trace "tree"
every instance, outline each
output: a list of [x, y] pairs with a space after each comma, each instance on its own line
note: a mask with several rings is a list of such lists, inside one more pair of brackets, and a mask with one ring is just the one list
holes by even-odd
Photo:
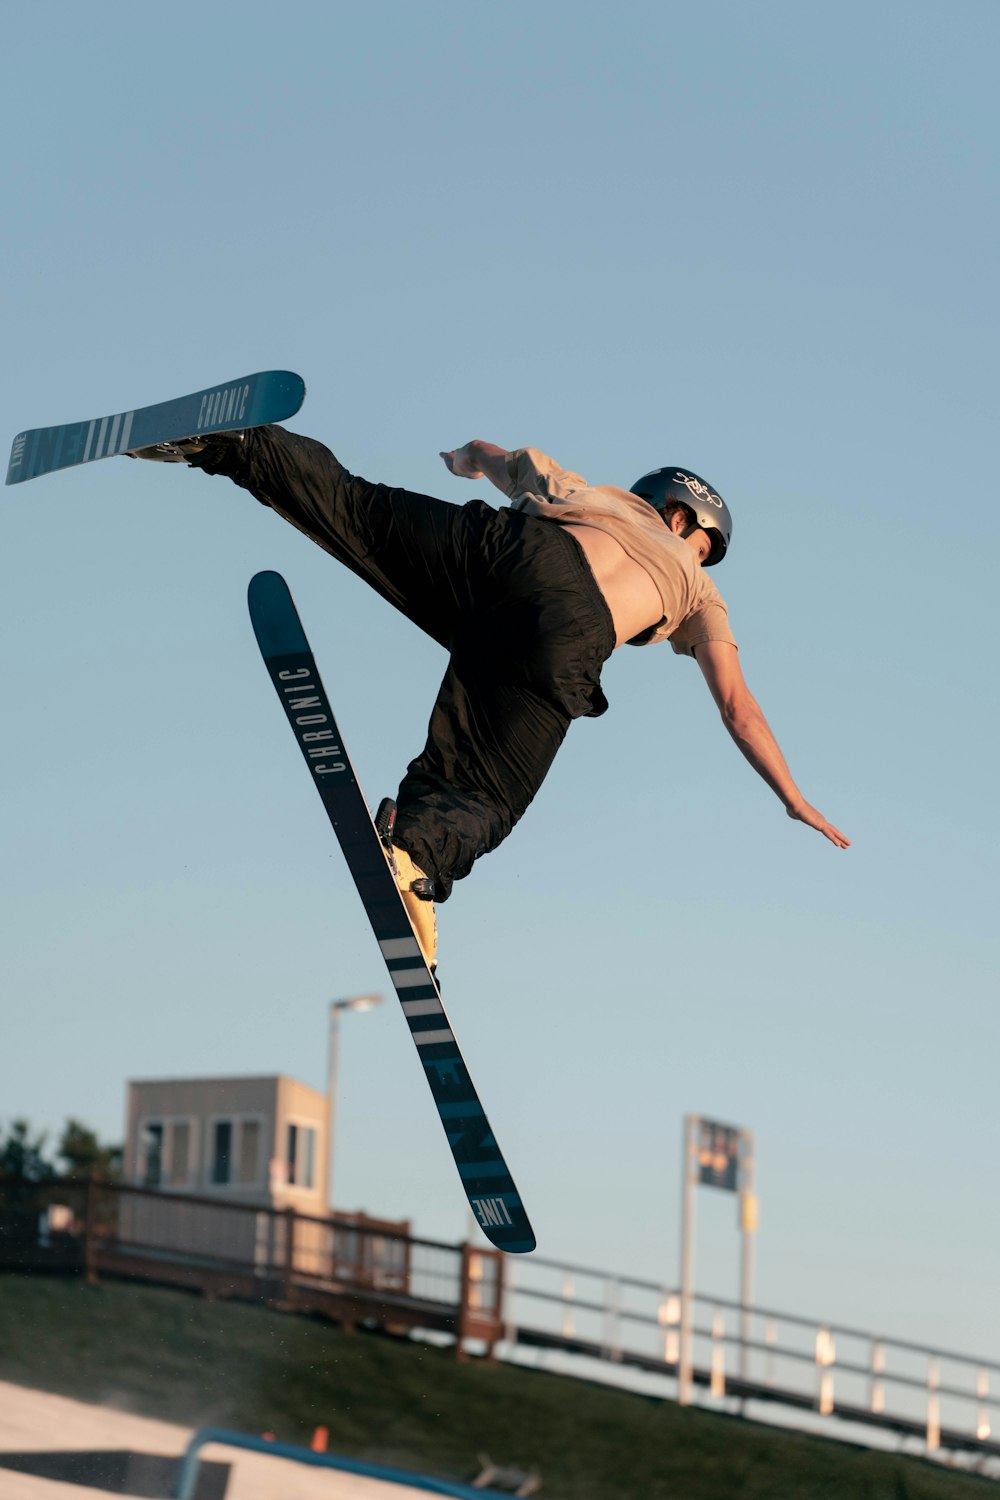
[[36, 1183], [52, 1179], [56, 1175], [54, 1165], [44, 1157], [46, 1136], [43, 1131], [32, 1137], [30, 1123], [23, 1119], [13, 1120], [5, 1140], [0, 1134], [0, 1182]]
[[120, 1146], [101, 1143], [94, 1132], [77, 1120], [71, 1117], [66, 1122], [58, 1147], [58, 1157], [64, 1165], [65, 1175], [73, 1180], [85, 1179], [95, 1174], [106, 1181], [113, 1181], [120, 1177], [124, 1149]]
[[44, 1151], [46, 1137], [44, 1132], [33, 1135], [29, 1122], [23, 1119], [13, 1120], [5, 1139], [0, 1132], [0, 1201], [7, 1209], [18, 1210], [30, 1207], [36, 1201], [38, 1185], [53, 1179], [56, 1174], [52, 1163], [45, 1158]]

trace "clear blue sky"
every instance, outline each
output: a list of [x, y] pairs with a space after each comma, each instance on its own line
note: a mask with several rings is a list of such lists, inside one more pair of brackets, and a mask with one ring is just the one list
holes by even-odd
[[[998, 172], [996, 1], [799, 4], [384, 3], [138, 7], [115, 3], [7, 7], [3, 190], [6, 211], [2, 406], [7, 432], [151, 402], [262, 367], [296, 368], [310, 389], [294, 427], [326, 440], [356, 472], [463, 501], [482, 491], [447, 476], [436, 454], [471, 437], [541, 447], [598, 482], [628, 484], [652, 465], [681, 462], [712, 479], [736, 515], [732, 553], [715, 576], [728, 601], [746, 672], [806, 794], [856, 841], [846, 854], [792, 822], [728, 741], [695, 666], [664, 647], [619, 653], [604, 675], [612, 713], [577, 726], [525, 822], [442, 910], [442, 971], [453, 1018], [548, 1255], [671, 1280], [677, 1271], [681, 1115], [690, 1109], [756, 1130], [761, 1201], [757, 1296], [768, 1303], [995, 1355], [1000, 1322], [997, 1282], [996, 686], [995, 649]], [[245, 613], [246, 581], [262, 566], [287, 576], [372, 801], [392, 789], [421, 741], [443, 654], [317, 549], [223, 480], [116, 459], [4, 491], [0, 519], [0, 671], [5, 691], [0, 1113], [57, 1131], [70, 1113], [120, 1138], [127, 1077], [282, 1071], [323, 1086], [326, 1000], [387, 986], [358, 899], [263, 671]], [[411, 1218], [424, 1235], [460, 1237], [464, 1203], [403, 1022], [389, 1004], [343, 1023], [337, 1203]], [[737, 1286], [732, 1201], [702, 1193], [698, 1282], [725, 1294]]]

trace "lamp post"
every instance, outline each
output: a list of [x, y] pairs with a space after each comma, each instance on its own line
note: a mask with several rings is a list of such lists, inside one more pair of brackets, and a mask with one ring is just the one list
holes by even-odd
[[327, 1176], [328, 1209], [333, 1210], [333, 1191], [334, 1130], [339, 1044], [340, 1017], [343, 1012], [353, 1011], [362, 1012], [373, 1008], [384, 1000], [378, 992], [330, 1001], [329, 1018], [327, 1064], [327, 1091], [328, 1113], [327, 1147], [328, 1153]]

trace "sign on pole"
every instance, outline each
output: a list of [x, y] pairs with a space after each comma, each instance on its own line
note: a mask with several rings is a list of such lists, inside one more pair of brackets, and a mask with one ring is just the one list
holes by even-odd
[[693, 1380], [694, 1232], [694, 1187], [704, 1185], [739, 1194], [739, 1226], [742, 1232], [740, 1375], [746, 1378], [750, 1320], [752, 1235], [757, 1228], [757, 1202], [754, 1192], [753, 1136], [750, 1131], [694, 1115], [685, 1117], [682, 1185], [680, 1342], [678, 1366], [678, 1400], [683, 1406], [690, 1401]]
[[698, 1180], [700, 1184], [734, 1192], [738, 1191], [738, 1186], [741, 1139], [744, 1133], [738, 1128], [696, 1117], [698, 1173]]

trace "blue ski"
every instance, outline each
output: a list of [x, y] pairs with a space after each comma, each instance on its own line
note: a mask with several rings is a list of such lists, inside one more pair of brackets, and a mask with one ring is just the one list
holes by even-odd
[[85, 421], [35, 429], [18, 434], [14, 439], [6, 479], [8, 485], [31, 479], [42, 474], [201, 433], [230, 430], [282, 421], [295, 414], [304, 401], [305, 387], [301, 377], [289, 371], [268, 371], [254, 374], [169, 401]]
[[497, 1144], [444, 1009], [436, 980], [425, 962], [364, 797], [352, 767], [287, 585], [279, 574], [269, 571], [256, 574], [249, 586], [250, 615], [264, 661], [334, 829], [377, 940], [421, 1060], [469, 1202], [478, 1223], [494, 1245], [507, 1252], [529, 1252], [535, 1248], [535, 1238], [516, 1187]]

